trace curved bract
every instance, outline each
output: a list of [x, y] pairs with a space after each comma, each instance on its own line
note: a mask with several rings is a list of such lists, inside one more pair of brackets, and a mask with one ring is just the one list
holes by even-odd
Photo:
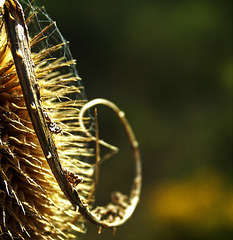
[[[98, 226], [106, 228], [114, 228], [124, 223], [132, 214], [138, 202], [141, 188], [141, 165], [138, 144], [132, 130], [123, 113], [114, 103], [104, 99], [98, 99], [88, 102], [85, 95], [81, 81], [74, 67], [75, 63], [63, 38], [58, 31], [54, 22], [45, 16], [46, 21], [40, 21], [46, 25], [38, 24], [38, 13], [42, 10], [30, 6], [27, 20], [25, 22], [23, 10], [19, 2], [15, 0], [0, 1], [0, 14], [0, 64], [0, 117], [1, 121], [0, 132], [0, 194], [20, 207], [22, 214], [13, 214], [13, 218], [16, 226], [7, 227], [7, 219], [0, 223], [0, 233], [23, 239], [32, 236], [39, 239], [41, 234], [45, 239], [49, 239], [45, 228], [54, 229], [54, 236], [60, 234], [58, 228], [63, 227], [57, 223], [52, 216], [47, 218], [42, 215], [56, 215], [54, 208], [67, 218], [74, 218], [79, 223], [72, 224], [71, 220], [67, 221], [66, 231], [68, 226], [77, 231], [82, 231], [85, 218]], [[95, 186], [95, 174], [99, 164], [98, 160], [99, 156], [98, 146], [103, 145], [115, 151], [116, 148], [98, 138], [97, 118], [94, 124], [89, 109], [99, 103], [111, 108], [120, 120], [129, 140], [135, 161], [135, 176], [132, 189], [129, 197], [117, 192], [112, 195], [112, 202], [106, 206], [99, 206], [93, 209], [93, 190]], [[14, 184], [14, 178], [9, 174], [10, 170], [17, 173], [22, 184], [29, 184], [28, 193], [17, 192], [21, 183]], [[8, 213], [12, 217], [13, 207], [5, 206], [5, 201], [1, 200], [0, 205], [4, 217]], [[74, 207], [75, 211], [69, 209], [69, 204], [61, 210], [57, 205], [63, 200], [63, 205], [66, 198]], [[25, 212], [33, 212], [37, 219], [30, 224]], [[36, 203], [30, 201], [33, 192], [39, 199]], [[39, 165], [47, 170], [38, 173]], [[62, 40], [53, 46], [51, 42], [58, 39]], [[1, 179], [5, 183], [5, 187], [1, 185]], [[58, 38], [52, 34], [58, 32]], [[92, 149], [95, 142], [96, 150]], [[58, 187], [63, 191], [59, 194]], [[46, 169], [48, 163], [50, 170]], [[75, 212], [79, 218], [74, 216]], [[19, 150], [24, 149], [25, 153]], [[31, 194], [29, 189], [33, 189]], [[37, 231], [41, 228], [41, 232]]]
[[79, 205], [80, 209], [85, 216], [92, 222], [102, 227], [108, 228], [115, 227], [121, 225], [130, 218], [134, 211], [138, 203], [140, 195], [142, 178], [141, 173], [141, 162], [140, 153], [138, 147], [138, 143], [134, 134], [126, 118], [125, 117], [125, 113], [118, 108], [114, 103], [108, 100], [104, 99], [95, 99], [88, 102], [81, 108], [79, 121], [81, 127], [88, 136], [99, 144], [106, 146], [114, 150], [114, 148], [107, 143], [102, 140], [100, 140], [90, 134], [90, 132], [85, 128], [85, 124], [83, 122], [83, 118], [86, 111], [93, 107], [97, 105], [104, 105], [108, 107], [113, 110], [121, 122], [128, 137], [129, 142], [133, 152], [135, 163], [135, 176], [132, 188], [129, 197], [124, 195], [119, 192], [115, 193], [112, 197], [113, 203], [111, 203], [105, 207], [98, 207], [91, 211], [84, 205]]

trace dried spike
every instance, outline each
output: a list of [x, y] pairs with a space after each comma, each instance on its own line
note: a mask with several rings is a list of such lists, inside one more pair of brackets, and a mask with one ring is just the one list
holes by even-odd
[[[9, 238], [30, 239], [56, 239], [75, 238], [69, 231], [84, 232], [85, 228], [84, 224], [87, 219], [101, 227], [113, 228], [125, 222], [131, 215], [138, 201], [141, 184], [141, 177], [140, 158], [137, 142], [124, 116], [123, 112], [110, 102], [102, 100], [104, 104], [111, 107], [117, 114], [125, 129], [132, 147], [136, 165], [136, 175], [131, 193], [129, 197], [115, 195], [113, 203], [103, 207], [92, 208], [95, 187], [97, 183], [100, 160], [99, 145], [103, 145], [116, 152], [117, 148], [99, 139], [97, 117], [95, 121], [95, 129], [93, 129], [93, 120], [89, 114], [84, 117], [84, 113], [94, 104], [87, 101], [81, 81], [75, 70], [75, 63], [69, 51], [67, 43], [61, 35], [54, 22], [46, 14], [43, 9], [27, 4], [25, 12], [29, 14], [28, 18], [25, 22], [21, 6], [17, 0], [2, 0], [0, 8], [0, 124], [0, 210], [2, 214], [0, 221], [0, 234], [7, 234]], [[52, 46], [50, 41], [54, 36], [61, 41]], [[62, 131], [53, 131], [53, 126], [58, 127]], [[68, 169], [71, 174], [65, 174], [64, 169]], [[40, 29], [35, 32], [30, 30]], [[46, 233], [50, 231], [50, 237]], [[80, 177], [83, 181], [79, 182]]]

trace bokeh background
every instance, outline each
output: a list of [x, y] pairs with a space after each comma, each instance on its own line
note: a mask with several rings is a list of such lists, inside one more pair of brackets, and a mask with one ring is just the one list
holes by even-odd
[[[68, 0], [39, 0], [40, 4], [44, 5], [51, 18], [57, 21], [57, 25], [66, 39], [70, 41], [70, 47], [77, 64], [79, 74], [83, 79], [88, 99], [103, 97], [115, 102], [125, 111], [140, 143], [143, 165], [143, 185], [140, 203], [132, 219], [123, 226], [118, 228], [115, 237], [110, 230], [104, 230], [101, 235], [97, 235], [97, 228], [89, 223], [87, 234], [80, 239], [117, 240], [232, 240], [233, 213], [232, 168], [232, 1], [222, 0], [172, 0], [119, 0], [115, 1], [103, 0]], [[99, 109], [100, 136], [121, 148], [120, 154], [102, 164], [97, 202], [106, 203], [112, 190], [122, 190], [125, 194], [129, 191], [133, 174], [133, 164], [128, 146], [120, 125], [111, 112], [104, 109]]]

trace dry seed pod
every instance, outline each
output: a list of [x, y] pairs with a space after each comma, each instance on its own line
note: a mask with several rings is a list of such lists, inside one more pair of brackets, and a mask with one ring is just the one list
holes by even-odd
[[[0, 198], [0, 239], [52, 239], [75, 238], [71, 231], [84, 232], [85, 218], [101, 227], [112, 228], [121, 225], [130, 217], [138, 203], [141, 185], [141, 177], [140, 156], [136, 140], [131, 129], [122, 112], [112, 103], [103, 99], [87, 102], [81, 81], [76, 72], [75, 65], [66, 43], [52, 20], [39, 8], [23, 1], [19, 1], [25, 8], [25, 14], [19, 2], [15, 0], [0, 0], [0, 7]], [[114, 194], [112, 203], [104, 207], [93, 207], [96, 174], [99, 165], [98, 148], [99, 144], [116, 149], [98, 138], [97, 129], [94, 135], [93, 120], [89, 114], [83, 114], [96, 104], [103, 104], [111, 108], [120, 119], [129, 138], [135, 159], [136, 169], [136, 174], [131, 192], [129, 197], [119, 194]], [[95, 141], [96, 151], [92, 148]]]

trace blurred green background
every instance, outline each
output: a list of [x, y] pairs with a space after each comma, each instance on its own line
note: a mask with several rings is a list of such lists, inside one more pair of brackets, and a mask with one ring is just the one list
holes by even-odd
[[[140, 143], [143, 165], [143, 187], [140, 203], [132, 219], [123, 226], [118, 228], [115, 237], [111, 231], [104, 230], [101, 235], [97, 235], [97, 228], [89, 223], [87, 234], [80, 239], [119, 240], [232, 240], [233, 213], [232, 168], [232, 1], [220, 0], [172, 0], [120, 0], [116, 1], [102, 0], [69, 0], [39, 0], [40, 4], [44, 5], [51, 18], [57, 21], [57, 25], [66, 39], [70, 41], [70, 46], [73, 56], [77, 61], [78, 72], [83, 79], [88, 99], [99, 97], [107, 98], [120, 106], [126, 113]], [[122, 148], [120, 154], [105, 162], [101, 168], [101, 174], [98, 192], [98, 202], [104, 203], [109, 200], [109, 191], [121, 189], [125, 194], [129, 191], [133, 172], [133, 162], [120, 125], [109, 110], [99, 109], [99, 116], [101, 137]]]

